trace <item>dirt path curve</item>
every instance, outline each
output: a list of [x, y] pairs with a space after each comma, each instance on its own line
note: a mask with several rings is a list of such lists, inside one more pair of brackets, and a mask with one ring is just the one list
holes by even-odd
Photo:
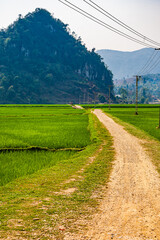
[[91, 240], [106, 240], [113, 239], [132, 240], [145, 239], [149, 240], [153, 239], [160, 240], [160, 180], [157, 172], [150, 159], [141, 145], [139, 140], [125, 131], [122, 126], [119, 125], [106, 115], [100, 110], [95, 110], [94, 113], [105, 126], [113, 137], [114, 141], [114, 145], [116, 152], [116, 158], [106, 193], [100, 205], [100, 212], [94, 215], [92, 220], [88, 224], [88, 228], [87, 232], [82, 233], [76, 236], [69, 237], [65, 239], [72, 239], [76, 240], [80, 239]]

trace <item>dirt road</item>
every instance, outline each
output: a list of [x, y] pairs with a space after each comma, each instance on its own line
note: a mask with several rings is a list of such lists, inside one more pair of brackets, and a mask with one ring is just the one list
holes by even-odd
[[72, 239], [76, 240], [80, 239], [91, 240], [106, 240], [113, 239], [132, 240], [145, 239], [149, 240], [153, 239], [160, 240], [160, 181], [159, 176], [149, 157], [141, 145], [139, 140], [125, 131], [123, 127], [114, 122], [111, 118], [107, 117], [101, 110], [95, 110], [94, 113], [105, 126], [113, 137], [116, 154], [116, 158], [111, 175], [109, 184], [104, 197], [100, 205], [100, 211], [94, 215], [92, 220], [88, 224], [88, 230], [77, 235], [79, 236], [66, 237], [65, 239]]

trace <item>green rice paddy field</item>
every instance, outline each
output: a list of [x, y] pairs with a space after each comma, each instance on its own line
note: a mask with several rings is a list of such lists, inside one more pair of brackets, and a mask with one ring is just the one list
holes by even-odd
[[143, 131], [151, 136], [157, 140], [159, 140], [160, 142], [160, 129], [156, 129], [159, 125], [159, 107], [154, 105], [153, 107], [149, 105], [147, 109], [147, 107], [140, 106], [138, 110], [138, 115], [135, 115], [135, 109], [134, 107], [130, 108], [126, 108], [116, 107], [112, 108], [112, 106], [110, 111], [108, 108], [103, 108], [103, 111], [110, 114], [115, 117], [123, 121], [133, 125], [137, 128]]
[[[109, 175], [112, 168], [112, 162], [114, 159], [114, 150], [112, 146], [112, 139], [110, 135], [98, 120], [88, 110], [74, 109], [68, 105], [23, 105], [19, 106], [13, 105], [1, 105], [0, 108], [0, 211], [0, 238], [5, 239], [53, 239], [48, 236], [56, 236], [56, 239], [63, 239], [63, 233], [57, 230], [59, 225], [63, 225], [72, 231], [73, 223], [81, 216], [90, 216], [91, 212], [94, 212], [97, 205], [97, 200], [92, 197], [95, 190], [97, 191], [109, 179]], [[132, 125], [139, 129], [147, 135], [159, 141], [160, 139], [160, 129], [156, 128], [159, 122], [159, 109], [157, 105], [152, 106], [148, 105], [139, 106], [139, 115], [135, 115], [135, 107], [132, 105], [111, 105], [111, 110], [105, 105], [100, 106], [86, 105], [85, 108], [102, 108], [102, 110], [115, 118]], [[62, 193], [68, 189], [72, 189], [76, 190], [72, 194], [68, 195]], [[89, 158], [95, 155], [98, 150], [98, 155], [92, 163]], [[99, 154], [99, 149], [103, 144], [102, 150]], [[97, 194], [101, 196], [101, 191]]]
[[147, 104], [139, 104], [138, 107], [138, 115], [135, 115], [135, 105], [131, 104], [111, 104], [110, 109], [109, 111], [109, 106], [104, 104], [96, 105], [87, 105], [87, 104], [82, 106], [87, 109], [90, 108], [94, 109], [97, 108], [101, 109], [105, 112], [112, 116], [117, 118], [124, 122], [131, 124], [145, 133], [154, 138], [157, 140], [160, 140], [160, 129], [156, 129], [159, 125], [159, 111], [160, 105], [155, 104], [151, 105]]
[[[20, 177], [23, 177], [34, 173], [42, 169], [53, 166], [63, 160], [68, 159], [76, 155], [79, 151], [84, 149], [92, 143], [91, 130], [89, 124], [89, 117], [85, 110], [75, 109], [68, 105], [45, 105], [35, 106], [33, 105], [9, 106], [0, 105], [0, 134], [1, 138], [0, 145], [0, 187]], [[151, 105], [140, 105], [138, 111], [140, 115], [135, 115], [135, 109], [133, 105], [111, 105], [111, 109], [110, 111], [106, 105], [97, 105], [96, 108], [102, 108], [104, 112], [108, 113], [117, 118], [123, 121], [133, 125], [156, 139], [160, 141], [160, 130], [156, 128], [159, 124], [159, 109], [157, 105], [149, 106]], [[86, 108], [94, 106], [92, 105], [85, 105]]]
[[[90, 134], [88, 127], [89, 122], [88, 115], [84, 110], [74, 109], [69, 106], [28, 107], [26, 106], [17, 107], [11, 106], [4, 107], [0, 107], [0, 174], [0, 186], [1, 186], [19, 177], [31, 174], [43, 168], [52, 166], [63, 159], [64, 160], [76, 154], [77, 150], [81, 150], [91, 143]], [[33, 150], [37, 148], [39, 150]], [[56, 150], [62, 150], [60, 151], [54, 151]]]
[[[101, 187], [108, 179], [112, 166], [112, 162], [114, 158], [114, 151], [112, 147], [112, 138], [95, 116], [87, 110], [74, 109], [68, 105], [44, 105], [40, 106], [28, 105], [21, 106], [11, 105], [1, 105], [0, 108], [0, 207], [0, 239], [53, 239], [53, 235], [58, 239], [63, 239], [63, 232], [59, 230], [59, 226], [64, 225], [68, 230], [74, 228], [73, 222], [79, 219], [80, 216], [90, 216], [91, 212], [96, 210], [97, 203], [97, 199], [92, 198], [94, 191], [99, 191], [98, 197], [101, 195]], [[64, 192], [72, 190], [69, 195]], [[90, 160], [95, 156], [94, 161]], [[101, 147], [101, 152], [98, 151]]]

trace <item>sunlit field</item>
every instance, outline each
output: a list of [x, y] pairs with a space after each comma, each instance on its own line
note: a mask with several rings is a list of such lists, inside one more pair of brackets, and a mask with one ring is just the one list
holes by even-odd
[[112, 115], [120, 119], [125, 122], [129, 123], [146, 132], [153, 137], [158, 140], [160, 140], [160, 129], [156, 129], [159, 125], [159, 110], [158, 106], [154, 106], [154, 107], [151, 106], [147, 107], [149, 108], [140, 106], [138, 109], [138, 115], [135, 115], [135, 108], [112, 108], [112, 106], [110, 111], [108, 108], [104, 108], [103, 111], [107, 112]]
[[43, 168], [49, 167], [76, 154], [77, 151], [82, 150], [91, 143], [90, 136], [90, 132], [88, 128], [89, 121], [88, 120], [88, 114], [86, 114], [84, 110], [74, 109], [69, 106], [27, 107], [11, 107], [0, 107], [0, 133], [1, 137], [0, 146], [0, 185], [3, 185], [17, 178], [31, 174]]

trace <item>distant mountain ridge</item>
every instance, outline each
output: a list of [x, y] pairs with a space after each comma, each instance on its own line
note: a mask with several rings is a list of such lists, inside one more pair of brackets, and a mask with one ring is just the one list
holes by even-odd
[[[103, 61], [107, 64], [108, 68], [112, 71], [113, 75], [113, 78], [116, 79], [129, 78], [138, 73], [143, 67], [146, 63], [149, 58], [152, 54], [154, 50], [155, 49], [148, 48], [144, 48], [139, 50], [131, 52], [124, 52], [120, 51], [110, 50], [105, 49], [99, 50], [97, 52], [103, 59]], [[154, 69], [153, 73], [156, 74], [160, 73], [160, 66], [158, 66]]]

